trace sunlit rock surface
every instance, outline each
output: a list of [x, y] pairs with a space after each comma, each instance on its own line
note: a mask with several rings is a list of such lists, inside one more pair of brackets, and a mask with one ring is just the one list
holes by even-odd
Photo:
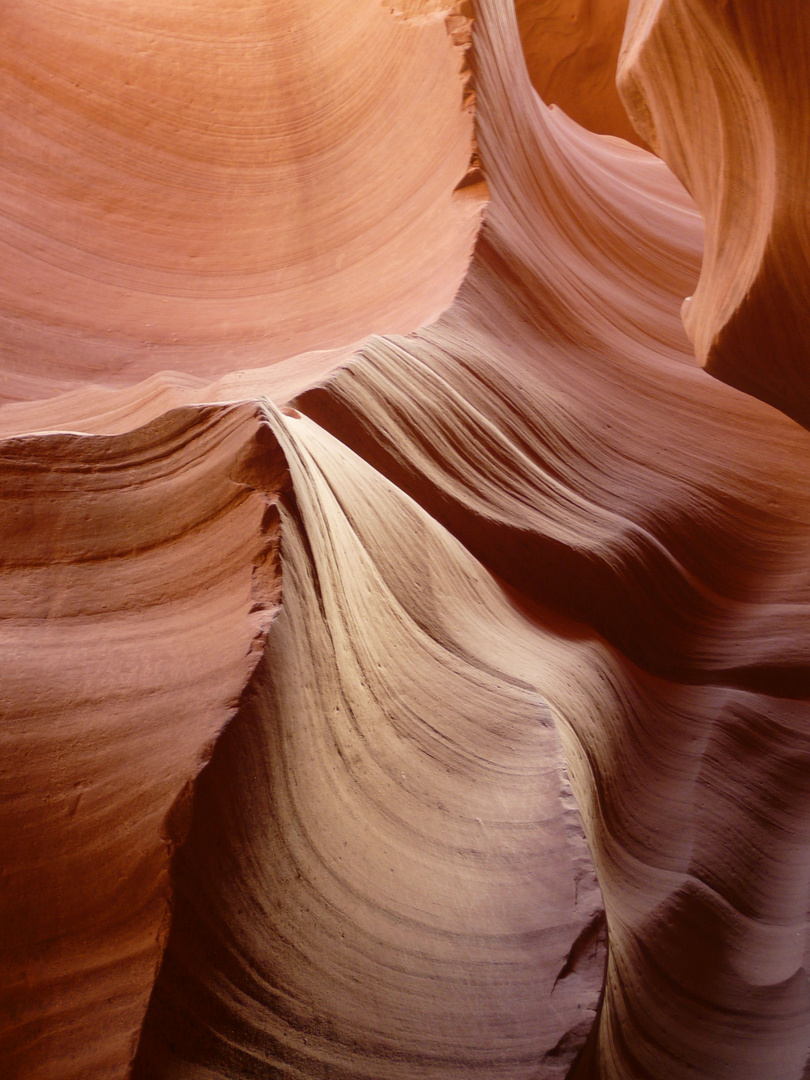
[[452, 4], [435, 5], [438, 18], [391, 12], [377, 0], [179, 0], [166, 4], [143, 0], [11, 0], [0, 21], [0, 321], [3, 400], [39, 398], [85, 383], [132, 384], [166, 368], [212, 377], [314, 349], [348, 345], [372, 331], [410, 329], [433, 318], [450, 302], [465, 270], [482, 205], [464, 186], [473, 150], [472, 105], [465, 72], [468, 21], [458, 15], [449, 27], [442, 16]]
[[[810, 434], [803, 429], [807, 337], [804, 102], [787, 88], [802, 83], [810, 16], [801, 4], [714, 6], [699, 0], [631, 1], [619, 65], [622, 97], [649, 151], [578, 126], [617, 54], [623, 6], [482, 0], [474, 6], [431, 0], [322, 4], [97, 3], [11, 5], [2, 20], [3, 170], [0, 282], [3, 708], [0, 855], [0, 1074], [19, 1080], [322, 1078], [572, 1080], [805, 1080], [810, 1052], [807, 915], [810, 904]], [[531, 84], [562, 38], [530, 45], [526, 29], [568, 17], [577, 77], [556, 71], [570, 105], [546, 106]], [[612, 135], [628, 120], [605, 94]]]
[[638, 129], [681, 178], [694, 197], [706, 221], [706, 250], [701, 279], [683, 314], [699, 359], [718, 377], [777, 406], [807, 427], [810, 422], [810, 390], [807, 373], [808, 329], [810, 322], [808, 192], [810, 181], [810, 111], [806, 95], [798, 91], [810, 65], [810, 22], [806, 5], [800, 3], [762, 4], [749, 0], [723, 5], [708, 0], [634, 0], [630, 9], [621, 63], [620, 88]]

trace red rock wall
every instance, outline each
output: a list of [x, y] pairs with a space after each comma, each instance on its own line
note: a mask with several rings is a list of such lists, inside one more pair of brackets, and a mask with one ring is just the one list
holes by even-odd
[[317, 349], [351, 344], [372, 330], [408, 330], [434, 317], [450, 302], [464, 272], [480, 215], [480, 200], [454, 197], [454, 188], [465, 179], [471, 153], [472, 115], [464, 100], [463, 49], [446, 31], [442, 18], [421, 22], [393, 16], [378, 0], [346, 0], [342, 3], [192, 2], [164, 4], [126, 0], [35, 1], [6, 5], [0, 30], [0, 140], [4, 146], [0, 182], [0, 312], [5, 400], [40, 398], [85, 383], [132, 384], [166, 368], [211, 377]]
[[806, 282], [810, 265], [807, 200], [810, 171], [810, 120], [801, 87], [810, 57], [810, 26], [804, 4], [763, 5], [750, 0], [730, 5], [693, 0], [640, 1], [633, 4], [624, 43], [620, 85], [625, 102], [640, 131], [689, 188], [706, 221], [706, 250], [700, 281], [685, 307], [684, 320], [700, 361], [718, 377], [778, 407], [806, 426], [810, 417], [806, 379], [807, 331], [810, 303]]
[[[14, 4], [3, 18], [0, 232], [1, 260], [0, 589], [3, 727], [0, 760], [0, 1074], [19, 1080], [306, 1078], [656, 1080], [804, 1080], [810, 1049], [807, 960], [810, 667], [810, 442], [802, 403], [803, 113], [785, 88], [800, 76], [809, 18], [798, 3], [771, 10], [679, 0], [630, 3], [620, 68], [622, 98], [655, 153], [589, 131], [535, 94], [510, 0], [331, 5], [107, 5]], [[618, 39], [598, 5], [576, 25], [610, 54]], [[487, 190], [486, 218], [468, 258]]]
[[581, 125], [595, 132], [617, 136], [645, 146], [627, 114], [616, 89], [616, 69], [628, 6], [627, 0], [516, 0], [515, 7], [524, 54], [532, 84], [546, 103], [558, 106]]

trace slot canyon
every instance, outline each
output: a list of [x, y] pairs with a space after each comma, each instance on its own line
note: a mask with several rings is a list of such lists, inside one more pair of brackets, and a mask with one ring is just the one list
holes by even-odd
[[810, 1080], [810, 5], [791, 0], [3, 0], [0, 20], [0, 1078], [29, 1080]]

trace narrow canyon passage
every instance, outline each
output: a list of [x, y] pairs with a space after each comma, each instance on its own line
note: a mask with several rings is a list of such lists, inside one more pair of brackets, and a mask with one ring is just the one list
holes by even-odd
[[810, 434], [807, 429], [808, 118], [801, 87], [810, 61], [810, 14], [800, 2], [625, 0], [341, 0], [185, 0], [165, 10], [150, 0], [25, 0], [0, 17], [0, 635], [3, 663], [0, 687], [0, 1074], [13, 1080], [355, 1080], [807, 1080], [810, 1057], [807, 963], [810, 896]]

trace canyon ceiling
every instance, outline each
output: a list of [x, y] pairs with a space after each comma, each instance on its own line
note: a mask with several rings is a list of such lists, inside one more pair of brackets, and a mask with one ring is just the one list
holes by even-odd
[[0, 810], [0, 1076], [24, 1080], [809, 1080], [810, 1037], [810, 7], [798, 0], [7, 0], [0, 12]]

